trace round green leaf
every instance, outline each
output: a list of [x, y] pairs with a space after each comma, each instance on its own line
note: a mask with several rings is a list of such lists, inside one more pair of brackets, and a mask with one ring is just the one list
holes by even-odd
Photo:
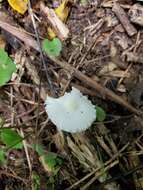
[[62, 49], [62, 45], [60, 40], [58, 38], [54, 38], [54, 39], [50, 41], [51, 40], [45, 39], [43, 40], [42, 47], [43, 51], [45, 51], [49, 56], [53, 56], [54, 57], [59, 56]]
[[7, 52], [5, 52], [5, 50], [1, 48], [0, 49], [0, 86], [2, 86], [6, 84], [6, 82], [7, 82], [11, 79], [12, 73], [16, 71], [16, 66], [13, 62], [10, 57], [9, 58]]
[[0, 139], [7, 147], [8, 149], [9, 147], [12, 148], [21, 149], [23, 147], [22, 138], [16, 131], [12, 131], [14, 130], [7, 128], [9, 129], [3, 128], [2, 127], [0, 135]]

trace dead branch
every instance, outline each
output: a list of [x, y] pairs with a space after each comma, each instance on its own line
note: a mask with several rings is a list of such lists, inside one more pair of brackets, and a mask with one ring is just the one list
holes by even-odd
[[73, 74], [74, 76], [85, 84], [96, 90], [98, 92], [99, 92], [102, 97], [102, 98], [106, 98], [105, 97], [110, 99], [117, 103], [122, 105], [126, 107], [127, 109], [136, 114], [139, 115], [143, 114], [143, 112], [139, 110], [138, 110], [131, 105], [126, 101], [119, 96], [117, 95], [113, 92], [105, 87], [104, 87], [100, 84], [94, 80], [85, 75], [80, 71], [75, 68], [74, 68], [70, 65], [67, 63], [63, 61], [62, 62], [57, 59], [51, 58], [54, 62], [63, 68], [71, 72], [73, 72]]
[[137, 33], [137, 31], [134, 27], [130, 22], [128, 17], [124, 10], [119, 4], [120, 3], [114, 3], [112, 10], [115, 14], [121, 23], [125, 30], [129, 36], [132, 36]]

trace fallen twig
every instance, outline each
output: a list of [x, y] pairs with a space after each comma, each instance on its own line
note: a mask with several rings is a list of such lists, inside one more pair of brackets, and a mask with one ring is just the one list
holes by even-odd
[[112, 9], [115, 14], [121, 23], [125, 30], [129, 36], [132, 36], [137, 33], [137, 31], [134, 27], [130, 22], [127, 15], [124, 10], [119, 4], [120, 3], [114, 3], [113, 7]]

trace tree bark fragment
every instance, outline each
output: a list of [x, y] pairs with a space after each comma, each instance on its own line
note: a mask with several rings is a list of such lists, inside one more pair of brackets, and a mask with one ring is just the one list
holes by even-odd
[[131, 36], [135, 35], [137, 32], [137, 31], [134, 26], [130, 23], [128, 16], [125, 12], [123, 8], [121, 7], [119, 3], [114, 3], [112, 10], [115, 14], [121, 23], [128, 35]]

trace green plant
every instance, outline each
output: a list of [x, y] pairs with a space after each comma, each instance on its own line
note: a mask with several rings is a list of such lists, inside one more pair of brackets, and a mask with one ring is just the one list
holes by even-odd
[[59, 56], [62, 49], [62, 45], [60, 40], [58, 38], [54, 38], [53, 40], [44, 39], [42, 43], [42, 48], [45, 53], [50, 56], [55, 57]]
[[22, 138], [17, 132], [11, 129], [7, 128], [1, 128], [0, 135], [0, 140], [4, 145], [5, 143], [6, 148], [10, 148], [21, 149], [23, 147]]
[[105, 120], [106, 116], [106, 112], [101, 108], [102, 107], [96, 106], [96, 115], [97, 121], [101, 122]]
[[[52, 152], [49, 152], [47, 153], [43, 145], [39, 144], [33, 144], [32, 147], [37, 153], [39, 157], [39, 160], [41, 164], [45, 170], [49, 175], [49, 179], [47, 181], [47, 190], [54, 190], [55, 188], [56, 178], [58, 174], [59, 168], [60, 170], [62, 163], [63, 165], [63, 160], [56, 154]], [[33, 189], [31, 190], [37, 190], [40, 184], [39, 185], [39, 180], [40, 180], [38, 176], [36, 177], [35, 175], [34, 179], [35, 183], [33, 181]]]
[[60, 168], [63, 163], [63, 161], [57, 154], [50, 152], [47, 153], [43, 146], [39, 144], [35, 144], [37, 145], [33, 145], [32, 148], [38, 153], [39, 157], [40, 160], [43, 166], [46, 171], [53, 174], [54, 175], [56, 175]]
[[33, 172], [32, 175], [32, 190], [39, 190], [40, 188], [40, 176], [35, 172]]
[[22, 149], [23, 147], [22, 139], [23, 139], [17, 132], [11, 129], [7, 128], [2, 128], [1, 126], [0, 131], [0, 141], [5, 145], [1, 147], [3, 148], [0, 148], [0, 164], [2, 164], [2, 165], [6, 163], [6, 154], [8, 149]]
[[55, 154], [51, 152], [49, 152], [46, 154], [41, 156], [41, 160], [45, 169], [50, 172], [54, 175], [56, 175], [60, 168], [63, 162], [64, 161]]
[[9, 57], [7, 53], [4, 49], [0, 48], [0, 86], [2, 86], [6, 84], [6, 82], [7, 82], [11, 79], [12, 73], [16, 71], [16, 66], [13, 62], [11, 58]]
[[6, 157], [5, 159], [6, 155], [5, 157], [5, 152], [2, 148], [0, 151], [0, 164], [5, 164], [6, 162]]
[[44, 145], [39, 144], [35, 144], [31, 146], [33, 147], [32, 148], [37, 152], [39, 156], [41, 156], [45, 154], [45, 150], [43, 146]]

